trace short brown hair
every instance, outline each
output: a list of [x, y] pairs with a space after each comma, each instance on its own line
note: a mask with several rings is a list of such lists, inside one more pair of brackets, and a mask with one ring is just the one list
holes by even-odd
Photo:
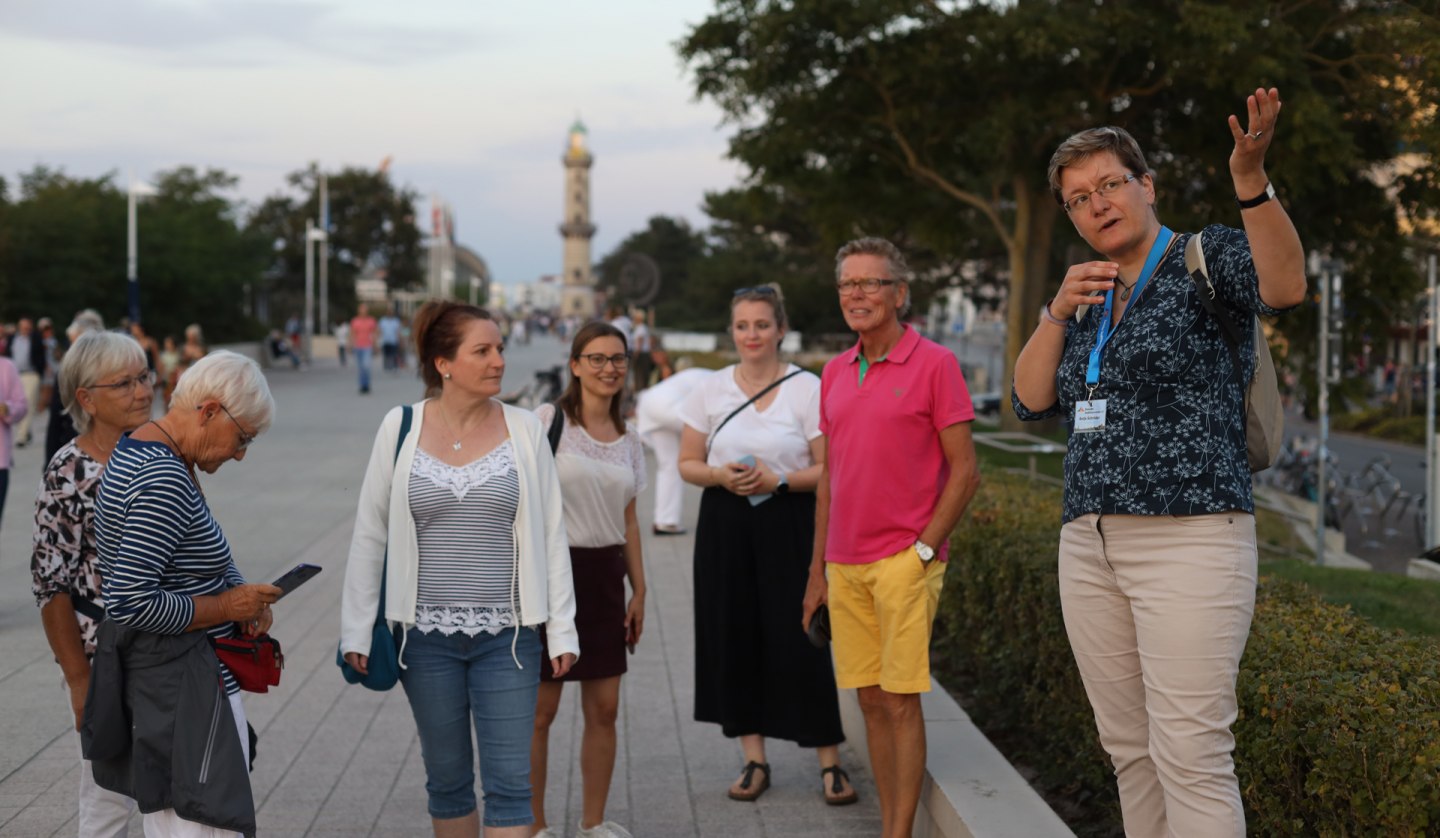
[[1061, 185], [1061, 173], [1064, 168], [1075, 165], [1094, 155], [1108, 152], [1114, 154], [1124, 167], [1137, 176], [1143, 176], [1151, 174], [1137, 140], [1124, 129], [1113, 125], [1084, 130], [1071, 136], [1061, 143], [1052, 156], [1048, 169], [1048, 182], [1058, 204], [1065, 205]]
[[[620, 329], [603, 320], [595, 320], [584, 325], [576, 333], [572, 341], [570, 356], [571, 361], [578, 361], [585, 347], [594, 340], [605, 337], [619, 338], [628, 355], [629, 346], [624, 334]], [[584, 428], [585, 424], [580, 408], [582, 401], [580, 382], [578, 376], [571, 375], [563, 393], [556, 401], [557, 408], [563, 411], [570, 421]], [[617, 432], [623, 436], [627, 430], [621, 410], [624, 395], [623, 391], [611, 398], [609, 410], [609, 417]]]
[[473, 305], [447, 300], [433, 300], [423, 305], [415, 315], [412, 325], [413, 338], [423, 380], [429, 395], [439, 394], [444, 381], [435, 365], [436, 360], [442, 358], [451, 360], [456, 356], [466, 328], [472, 320], [493, 321], [493, 317], [486, 310]]

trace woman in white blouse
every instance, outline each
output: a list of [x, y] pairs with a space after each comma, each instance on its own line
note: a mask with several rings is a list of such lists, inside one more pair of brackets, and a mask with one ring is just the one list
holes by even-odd
[[542, 427], [533, 413], [497, 401], [505, 365], [499, 328], [484, 309], [449, 301], [427, 303], [415, 316], [413, 332], [423, 380], [433, 397], [414, 405], [414, 428], [399, 447], [402, 409], [392, 409], [379, 429], [361, 490], [342, 603], [341, 650], [352, 667], [365, 673], [381, 586], [385, 588], [385, 618], [404, 628], [400, 678], [417, 724], [427, 779], [428, 808], [436, 836], [478, 836], [480, 828], [475, 790], [472, 718], [479, 747], [486, 838], [525, 838], [532, 832], [529, 750], [541, 664], [541, 629], [547, 637], [550, 668], [563, 675], [579, 657], [573, 590], [557, 473]]
[[694, 561], [696, 670], [695, 719], [720, 724], [724, 735], [741, 740], [746, 765], [728, 793], [733, 800], [754, 801], [771, 785], [764, 739], [779, 738], [817, 749], [825, 800], [832, 806], [855, 802], [856, 794], [838, 760], [838, 744], [843, 741], [834, 676], [828, 651], [812, 647], [796, 620], [802, 609], [814, 529], [815, 494], [823, 456], [819, 427], [819, 378], [779, 359], [779, 346], [786, 330], [786, 313], [776, 285], [736, 290], [731, 306], [731, 330], [740, 362], [701, 381], [682, 407], [681, 477], [704, 489], [695, 537]]
[[[550, 725], [556, 716], [565, 682], [579, 682], [585, 723], [580, 754], [583, 796], [579, 838], [631, 838], [629, 830], [604, 818], [617, 748], [616, 724], [622, 675], [627, 671], [626, 650], [632, 651], [642, 632], [646, 589], [636, 508], [636, 495], [645, 488], [645, 459], [638, 433], [625, 425], [620, 408], [630, 359], [624, 335], [611, 324], [595, 321], [581, 328], [572, 340], [569, 384], [555, 404], [542, 405], [536, 412], [545, 427], [559, 421], [563, 427], [556, 452], [576, 596], [576, 623], [585, 657], [565, 674], [543, 668], [531, 749], [532, 806], [539, 837], [554, 838], [562, 833], [546, 826], [544, 803]], [[631, 600], [625, 601], [625, 579], [631, 584]]]

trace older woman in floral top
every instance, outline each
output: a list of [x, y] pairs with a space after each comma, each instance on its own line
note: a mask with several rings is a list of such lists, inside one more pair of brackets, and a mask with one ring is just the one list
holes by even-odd
[[[63, 672], [78, 729], [88, 688], [96, 631], [103, 607], [93, 516], [102, 471], [120, 438], [149, 419], [153, 395], [154, 373], [149, 370], [143, 349], [133, 338], [115, 333], [91, 332], [79, 338], [66, 355], [57, 378], [62, 401], [81, 435], [58, 450], [45, 469], [37, 498], [32, 561], [32, 586], [49, 644]], [[88, 766], [80, 772], [79, 835], [108, 836], [125, 834], [134, 801], [96, 786]]]

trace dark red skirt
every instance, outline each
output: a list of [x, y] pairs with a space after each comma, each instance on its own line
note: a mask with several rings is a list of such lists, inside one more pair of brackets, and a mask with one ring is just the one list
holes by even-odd
[[567, 682], [599, 679], [623, 675], [628, 669], [625, 640], [626, 592], [626, 563], [622, 545], [600, 548], [570, 547], [573, 582], [576, 604], [576, 622], [581, 652], [580, 658], [566, 675], [558, 679], [554, 677], [545, 632], [540, 632], [544, 651], [540, 680]]

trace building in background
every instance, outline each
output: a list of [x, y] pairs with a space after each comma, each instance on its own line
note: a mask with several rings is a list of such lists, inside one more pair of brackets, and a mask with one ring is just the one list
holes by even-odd
[[596, 229], [590, 218], [590, 170], [594, 160], [586, 145], [587, 131], [578, 118], [570, 130], [568, 147], [562, 159], [565, 170], [564, 215], [559, 230], [563, 239], [563, 284], [561, 314], [586, 319], [596, 316], [596, 299], [591, 264], [591, 241]]
[[473, 250], [457, 243], [455, 236], [455, 221], [452, 207], [436, 194], [431, 200], [432, 233], [422, 245], [427, 252], [426, 263], [426, 293], [430, 298], [458, 299], [477, 305], [486, 305], [491, 275], [486, 262]]

